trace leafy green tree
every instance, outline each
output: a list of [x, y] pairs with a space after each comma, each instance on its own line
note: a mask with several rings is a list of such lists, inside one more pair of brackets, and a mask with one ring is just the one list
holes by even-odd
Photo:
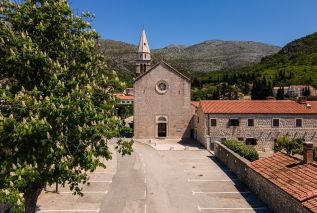
[[273, 150], [276, 152], [280, 151], [285, 150], [287, 154], [291, 155], [296, 154], [300, 154], [300, 150], [302, 150], [303, 142], [301, 139], [293, 139], [291, 140], [287, 137], [289, 136], [280, 136], [274, 143]]
[[[102, 53], [97, 50], [98, 34], [90, 27], [90, 22], [93, 17], [88, 13], [77, 16], [73, 14], [66, 0], [30, 0], [18, 1], [0, 0], [0, 7], [0, 163], [0, 203], [11, 203], [16, 212], [35, 213], [37, 198], [45, 185], [57, 182], [61, 184], [69, 184], [71, 190], [76, 194], [82, 195], [80, 185], [89, 181], [87, 173], [105, 165], [100, 158], [111, 159], [111, 153], [107, 147], [108, 139], [118, 135], [123, 124], [115, 115], [115, 106], [116, 102], [111, 93], [121, 84], [115, 73], [108, 70]], [[122, 154], [131, 153], [132, 149], [132, 142], [118, 142], [118, 149]]]

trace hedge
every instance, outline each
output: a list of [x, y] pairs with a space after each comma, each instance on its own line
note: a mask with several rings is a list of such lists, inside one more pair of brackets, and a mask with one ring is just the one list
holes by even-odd
[[257, 151], [252, 147], [246, 145], [240, 142], [232, 140], [225, 140], [227, 141], [223, 141], [222, 144], [238, 154], [243, 157], [250, 161], [254, 161], [259, 159], [259, 156]]

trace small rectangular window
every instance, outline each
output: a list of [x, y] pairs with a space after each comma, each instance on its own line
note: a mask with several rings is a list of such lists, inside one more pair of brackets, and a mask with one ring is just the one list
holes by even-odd
[[276, 119], [276, 118], [272, 120], [272, 126], [275, 127], [279, 127], [280, 125], [280, 119]]
[[257, 145], [257, 139], [255, 138], [246, 138], [245, 142], [247, 146], [248, 145]]
[[239, 126], [240, 121], [238, 120], [240, 119], [229, 119], [229, 126]]
[[253, 127], [254, 125], [254, 119], [248, 119], [248, 127]]
[[210, 126], [215, 127], [217, 126], [217, 120], [215, 119], [210, 119]]
[[302, 119], [296, 119], [296, 127], [302, 127], [303, 123], [302, 124]]

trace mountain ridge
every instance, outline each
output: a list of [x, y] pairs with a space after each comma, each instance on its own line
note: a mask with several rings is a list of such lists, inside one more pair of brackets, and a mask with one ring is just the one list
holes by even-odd
[[[246, 41], [234, 41], [212, 40], [208, 40], [192, 45], [186, 45], [172, 44], [165, 47], [151, 50], [153, 64], [162, 59], [184, 74], [189, 75], [199, 72], [210, 72], [239, 67], [246, 67], [260, 62], [262, 58], [278, 52], [281, 48], [277, 46], [266, 44], [260, 42]], [[137, 48], [137, 45], [126, 43], [121, 41], [109, 40], [100, 40], [100, 45], [102, 50], [106, 54], [107, 62], [112, 69], [116, 70], [123, 79], [129, 81], [133, 78], [135, 69], [135, 60]]]

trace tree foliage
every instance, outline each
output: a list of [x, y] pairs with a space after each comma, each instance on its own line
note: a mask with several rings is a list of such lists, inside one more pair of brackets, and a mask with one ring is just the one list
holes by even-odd
[[[117, 135], [122, 125], [120, 120], [115, 117], [115, 106], [116, 102], [111, 93], [121, 85], [116, 73], [108, 70], [102, 53], [97, 50], [98, 35], [91, 27], [90, 22], [93, 16], [87, 12], [77, 16], [72, 13], [66, 0], [28, 0], [16, 2], [3, 0], [0, 3], [0, 163], [0, 202], [11, 203], [16, 211], [35, 212], [37, 197], [45, 185], [57, 182], [61, 184], [68, 184], [75, 194], [81, 194], [79, 184], [89, 182], [87, 172], [95, 170], [98, 166], [106, 167], [100, 158], [111, 159], [111, 153], [108, 148], [108, 139]], [[131, 153], [132, 142], [120, 142], [117, 147], [122, 154]]]
[[290, 140], [287, 136], [280, 136], [274, 143], [273, 150], [276, 152], [280, 151], [285, 150], [287, 154], [291, 155], [298, 154], [302, 154], [303, 146], [303, 140], [298, 138]]

